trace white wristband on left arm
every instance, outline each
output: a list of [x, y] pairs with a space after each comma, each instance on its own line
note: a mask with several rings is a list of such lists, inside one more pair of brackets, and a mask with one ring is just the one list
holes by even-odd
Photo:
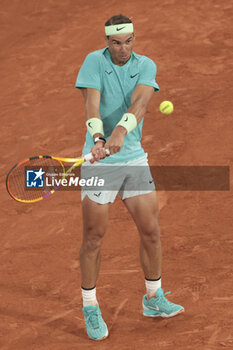
[[121, 119], [116, 126], [120, 126], [124, 127], [127, 131], [127, 134], [132, 131], [132, 130], [136, 128], [137, 124], [137, 120], [134, 114], [130, 113], [125, 113], [122, 117]]
[[92, 136], [98, 133], [104, 135], [103, 124], [102, 120], [98, 118], [94, 117], [89, 119], [86, 122], [87, 130], [90, 132], [91, 136]]

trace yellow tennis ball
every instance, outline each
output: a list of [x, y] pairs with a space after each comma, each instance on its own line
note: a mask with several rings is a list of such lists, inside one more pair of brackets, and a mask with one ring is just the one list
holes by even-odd
[[174, 110], [173, 103], [169, 101], [163, 101], [160, 105], [160, 112], [164, 114], [171, 114], [173, 111]]

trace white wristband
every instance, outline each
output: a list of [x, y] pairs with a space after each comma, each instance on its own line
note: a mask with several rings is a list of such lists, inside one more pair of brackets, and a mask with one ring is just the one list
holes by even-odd
[[137, 124], [137, 120], [134, 114], [130, 113], [125, 113], [121, 119], [116, 126], [120, 126], [124, 127], [127, 131], [127, 133], [131, 132], [132, 130], [136, 128]]
[[103, 124], [102, 120], [98, 118], [91, 118], [86, 121], [87, 130], [90, 132], [91, 136], [95, 135], [95, 134], [99, 133], [103, 135], [104, 135]]

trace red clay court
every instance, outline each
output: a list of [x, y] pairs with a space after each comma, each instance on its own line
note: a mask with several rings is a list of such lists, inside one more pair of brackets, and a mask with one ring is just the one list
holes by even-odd
[[[85, 114], [82, 96], [74, 87], [79, 68], [88, 53], [104, 47], [104, 23], [110, 16], [121, 13], [133, 18], [136, 32], [135, 52], [148, 56], [156, 62], [158, 68], [157, 81], [162, 91], [154, 95], [144, 122], [143, 145], [149, 156], [150, 165], [220, 165], [233, 167], [232, 111], [231, 104], [233, 93], [232, 79], [233, 65], [232, 56], [233, 8], [231, 3], [202, 0], [130, 1], [101, 1], [3, 0], [0, 8], [1, 72], [1, 161], [0, 165], [1, 183], [1, 217], [0, 346], [2, 350], [150, 349], [163, 350], [202, 350], [229, 349], [233, 347], [233, 309], [232, 278], [233, 272], [232, 191], [158, 191], [163, 250], [163, 290], [172, 292], [170, 300], [185, 306], [185, 313], [170, 319], [150, 319], [142, 316], [141, 298], [145, 291], [144, 279], [139, 260], [139, 238], [134, 224], [120, 199], [111, 207], [108, 231], [103, 244], [101, 271], [97, 286], [97, 295], [104, 318], [110, 330], [110, 337], [99, 344], [88, 339], [83, 321], [78, 257], [81, 240], [80, 191], [60, 192], [49, 199], [32, 205], [24, 205], [11, 200], [5, 189], [5, 175], [15, 163], [29, 156], [44, 154], [72, 157], [81, 155], [85, 132]], [[175, 109], [172, 115], [164, 116], [159, 111], [159, 104], [164, 100], [172, 101]]]

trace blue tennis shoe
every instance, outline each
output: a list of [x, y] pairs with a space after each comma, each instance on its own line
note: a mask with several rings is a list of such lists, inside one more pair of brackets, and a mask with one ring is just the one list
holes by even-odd
[[159, 288], [156, 293], [156, 297], [153, 297], [148, 300], [146, 295], [144, 295], [142, 304], [143, 306], [143, 315], [149, 317], [160, 317], [167, 318], [172, 317], [182, 312], [184, 312], [184, 308], [181, 306], [173, 303], [168, 300], [167, 300], [165, 296], [171, 292], [164, 293], [162, 288]]
[[94, 340], [101, 340], [107, 337], [108, 335], [108, 330], [107, 326], [102, 317], [101, 311], [100, 310], [99, 305], [95, 305], [97, 306], [89, 306], [83, 307], [83, 310], [85, 321], [87, 333], [90, 338]]

